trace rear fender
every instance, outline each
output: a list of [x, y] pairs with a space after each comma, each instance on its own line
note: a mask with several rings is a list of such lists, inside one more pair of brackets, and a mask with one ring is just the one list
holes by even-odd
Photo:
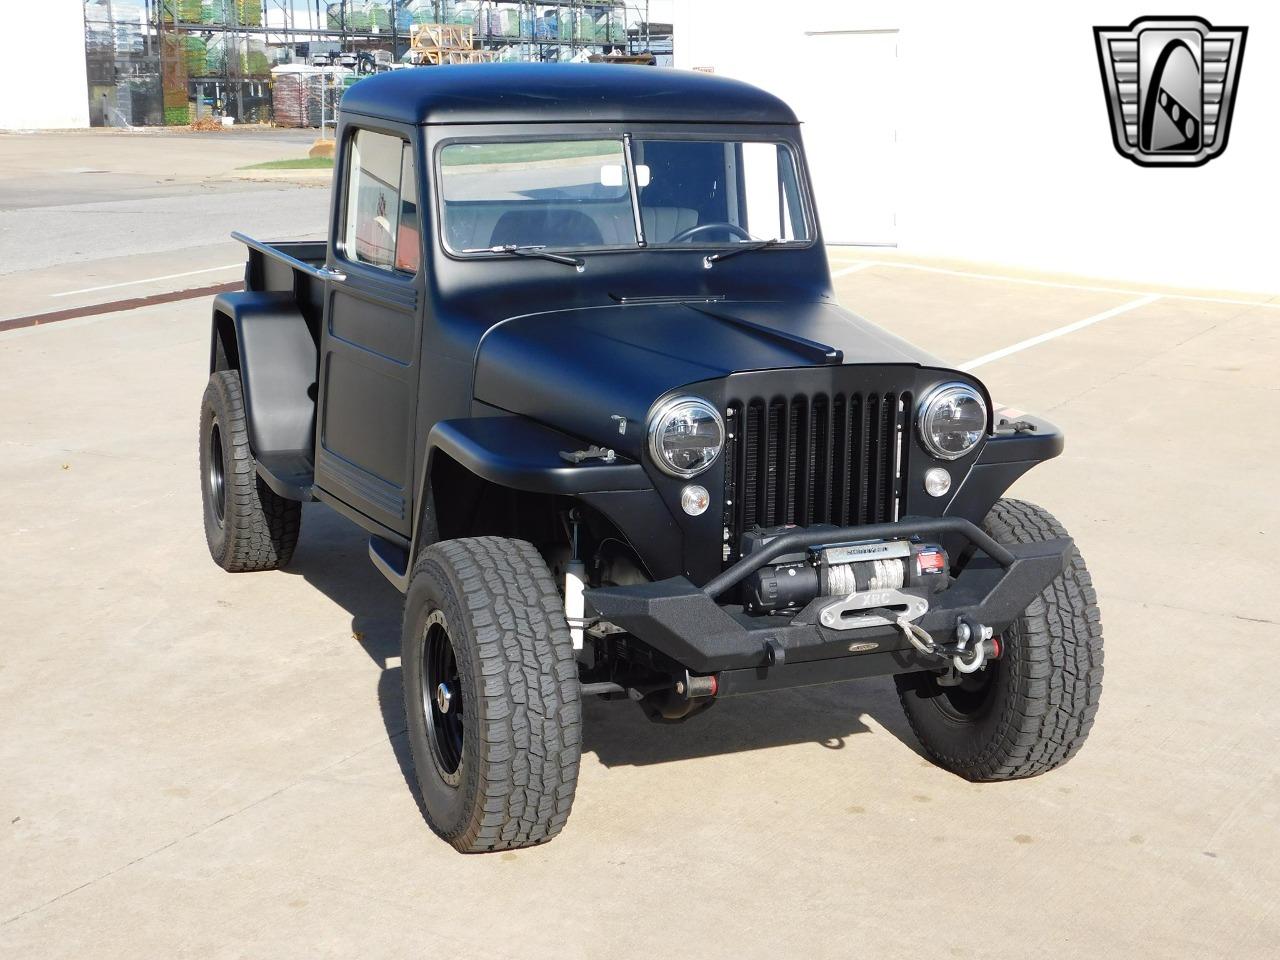
[[221, 295], [214, 300], [211, 338], [210, 373], [231, 369], [240, 372], [250, 446], [255, 455], [313, 450], [316, 418], [317, 348], [310, 330], [290, 294], [248, 291]]

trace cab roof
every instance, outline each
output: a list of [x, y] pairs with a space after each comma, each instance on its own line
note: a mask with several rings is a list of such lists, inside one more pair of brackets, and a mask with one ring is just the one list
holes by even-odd
[[359, 81], [343, 94], [341, 111], [403, 123], [427, 124], [622, 122], [752, 123], [795, 124], [798, 118], [782, 100], [750, 84], [702, 73], [641, 65], [585, 64], [492, 63], [417, 67], [384, 72]]

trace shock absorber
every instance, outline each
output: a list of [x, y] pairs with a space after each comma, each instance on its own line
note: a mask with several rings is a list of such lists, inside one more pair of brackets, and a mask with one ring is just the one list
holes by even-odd
[[585, 582], [586, 574], [585, 565], [580, 556], [579, 541], [580, 515], [575, 507], [569, 513], [569, 518], [571, 533], [571, 556], [565, 565], [564, 582], [564, 593], [565, 613], [571, 636], [573, 649], [580, 652], [583, 648], [586, 623], [585, 616]]

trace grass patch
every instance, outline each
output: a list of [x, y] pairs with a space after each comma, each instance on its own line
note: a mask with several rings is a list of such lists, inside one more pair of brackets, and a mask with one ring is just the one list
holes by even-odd
[[330, 169], [334, 166], [332, 158], [323, 157], [315, 158], [300, 158], [269, 161], [239, 168], [249, 170], [319, 169]]

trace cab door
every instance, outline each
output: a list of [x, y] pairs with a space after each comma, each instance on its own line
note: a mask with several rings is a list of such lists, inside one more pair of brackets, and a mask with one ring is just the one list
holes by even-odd
[[380, 526], [408, 537], [411, 531], [414, 446], [420, 352], [422, 244], [413, 139], [392, 131], [347, 127], [343, 140], [340, 193], [331, 234], [324, 328], [321, 337], [315, 484], [321, 493], [344, 503]]

